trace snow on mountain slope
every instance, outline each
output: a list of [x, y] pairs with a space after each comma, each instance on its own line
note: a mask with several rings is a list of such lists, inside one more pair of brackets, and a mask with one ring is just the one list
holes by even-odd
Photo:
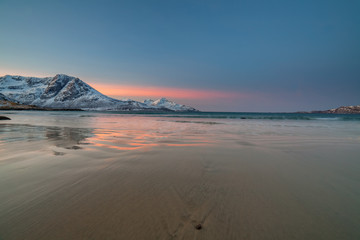
[[0, 110], [11, 110], [15, 109], [22, 110], [31, 110], [29, 109], [35, 110], [39, 109], [38, 107], [26, 105], [24, 104], [20, 104], [9, 100], [6, 96], [1, 93], [0, 94]]
[[70, 109], [101, 110], [123, 111], [132, 110], [156, 110], [172, 110], [179, 111], [183, 105], [176, 104], [171, 102], [159, 104], [147, 104], [131, 100], [130, 99], [122, 100], [111, 98], [102, 94], [78, 78], [65, 75], [66, 74], [58, 74], [54, 77], [39, 78], [33, 77], [13, 76], [7, 75], [3, 77], [0, 77], [0, 98], [4, 98], [5, 100], [27, 105], [33, 105], [45, 108]]
[[163, 108], [169, 109], [175, 111], [197, 111], [195, 108], [176, 103], [165, 98], [161, 98], [159, 99], [154, 101], [150, 99], [148, 99], [144, 100], [144, 104], [145, 104], [150, 107], [154, 107]]
[[8, 106], [9, 105], [8, 100], [8, 98], [4, 95], [0, 93], [0, 108], [6, 106]]
[[8, 98], [4, 95], [1, 93], [0, 94], [0, 101], [8, 101]]

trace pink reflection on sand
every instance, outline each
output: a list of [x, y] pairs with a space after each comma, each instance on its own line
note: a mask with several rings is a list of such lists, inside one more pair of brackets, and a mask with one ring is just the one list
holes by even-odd
[[97, 147], [113, 149], [124, 151], [130, 151], [137, 150], [146, 151], [151, 149], [155, 147], [190, 147], [207, 146], [213, 143], [201, 135], [195, 135], [188, 139], [184, 139], [175, 132], [171, 132], [167, 134], [158, 132], [149, 132], [141, 129], [137, 130], [130, 130], [108, 131], [99, 129], [94, 132], [94, 136], [87, 139], [87, 142], [92, 145]]

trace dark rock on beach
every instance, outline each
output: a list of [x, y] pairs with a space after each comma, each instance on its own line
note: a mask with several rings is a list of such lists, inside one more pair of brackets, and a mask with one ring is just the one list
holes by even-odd
[[5, 116], [0, 116], [0, 120], [11, 120], [11, 119]]
[[195, 229], [200, 230], [202, 229], [202, 225], [200, 223], [196, 225], [195, 228]]

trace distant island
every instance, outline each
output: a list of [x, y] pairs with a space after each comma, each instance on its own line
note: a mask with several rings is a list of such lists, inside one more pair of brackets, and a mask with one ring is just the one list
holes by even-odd
[[5, 110], [84, 110], [107, 111], [131, 111], [162, 112], [166, 111], [187, 112], [194, 112], [199, 110], [192, 107], [176, 103], [165, 98], [154, 100], [148, 99], [143, 102], [140, 102], [129, 99], [125, 100], [120, 100], [109, 97], [99, 92], [78, 78], [62, 74], [57, 74], [56, 76], [43, 78], [6, 75], [0, 78], [0, 109]]
[[306, 112], [298, 112], [301, 113], [318, 113], [335, 114], [360, 114], [360, 105], [356, 105], [358, 106], [342, 106], [337, 108], [326, 110], [321, 110]]

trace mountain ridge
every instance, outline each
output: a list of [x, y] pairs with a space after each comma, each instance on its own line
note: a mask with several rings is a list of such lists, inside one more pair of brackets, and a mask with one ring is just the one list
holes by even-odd
[[[58, 74], [53, 77], [38, 78], [36, 77], [27, 77], [15, 75], [6, 75], [0, 78], [0, 98], [5, 98], [9, 101], [19, 104], [28, 105], [44, 108], [63, 109], [103, 110], [116, 111], [199, 111], [194, 108], [172, 102], [164, 98], [162, 98], [162, 104], [148, 104], [148, 102], [140, 102], [129, 99], [125, 100], [120, 100], [109, 97], [101, 93], [83, 81], [76, 77], [69, 76], [65, 74]], [[151, 100], [153, 103], [161, 99], [155, 101]]]

